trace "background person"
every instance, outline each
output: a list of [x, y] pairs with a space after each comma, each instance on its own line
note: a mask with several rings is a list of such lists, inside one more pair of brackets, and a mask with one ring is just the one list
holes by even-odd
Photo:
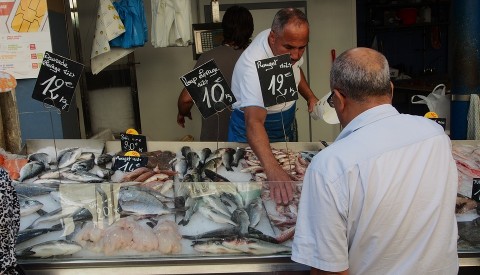
[[450, 140], [440, 125], [424, 117], [401, 114], [392, 106], [393, 85], [390, 81], [388, 62], [382, 54], [367, 48], [354, 48], [340, 55], [334, 62], [330, 73], [331, 103], [335, 109], [343, 129], [335, 141], [316, 155], [308, 168], [304, 179], [292, 251], [292, 260], [311, 266], [314, 274], [458, 274], [457, 227], [455, 213], [455, 206], [457, 190], [457, 168], [451, 152]]
[[7, 172], [0, 166], [0, 274], [5, 275], [18, 274], [17, 270], [17, 262], [15, 254], [15, 248], [16, 240], [20, 225], [20, 208], [18, 199], [10, 178]]
[[280, 167], [271, 150], [270, 142], [285, 141], [285, 134], [288, 141], [294, 141], [295, 131], [295, 101], [283, 103], [269, 107], [264, 106], [259, 78], [255, 65], [255, 61], [284, 54], [290, 54], [295, 80], [299, 93], [307, 100], [309, 113], [313, 110], [315, 104], [318, 100], [310, 88], [300, 67], [303, 63], [303, 54], [309, 40], [309, 24], [305, 14], [300, 10], [293, 8], [286, 8], [278, 11], [273, 20], [271, 29], [265, 30], [258, 34], [251, 44], [240, 57], [235, 66], [232, 79], [232, 91], [237, 101], [232, 105], [234, 109], [230, 121], [228, 141], [235, 142], [248, 142], [256, 155], [260, 160], [270, 183], [271, 194], [277, 203], [287, 203], [293, 199], [293, 192], [289, 175]]
[[[254, 29], [253, 18], [250, 12], [246, 8], [236, 5], [227, 9], [222, 19], [222, 26], [224, 39], [222, 45], [202, 54], [196, 63], [195, 68], [213, 59], [222, 73], [229, 86], [231, 86], [232, 73], [236, 62], [244, 50], [248, 45]], [[202, 118], [202, 125], [200, 139], [202, 141], [227, 141], [228, 127], [231, 112], [228, 107], [222, 111], [217, 113], [219, 115], [214, 115], [206, 119]], [[183, 129], [185, 126], [185, 116], [192, 120], [191, 109], [194, 103], [185, 87], [178, 98], [178, 107], [177, 122]]]

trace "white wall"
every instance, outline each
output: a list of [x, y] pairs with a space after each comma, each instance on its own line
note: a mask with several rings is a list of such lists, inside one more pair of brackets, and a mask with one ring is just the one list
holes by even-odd
[[[177, 106], [177, 98], [183, 86], [179, 79], [180, 76], [191, 70], [195, 63], [193, 59], [191, 47], [153, 48], [150, 41], [143, 47], [135, 50], [135, 56], [137, 63], [137, 74], [142, 132], [149, 140], [166, 141], [175, 141], [188, 134], [193, 135], [195, 140], [199, 140], [201, 122], [198, 110], [194, 107], [192, 113], [194, 121], [187, 121], [185, 130], [176, 124]], [[356, 31], [355, 0], [307, 0], [307, 14], [311, 27], [309, 50], [309, 58], [310, 86], [319, 99], [329, 91], [329, 71], [331, 63], [330, 50], [335, 49], [338, 54], [356, 45]], [[312, 121], [312, 141], [322, 140], [333, 141], [340, 131], [339, 126], [328, 125], [322, 121]], [[299, 135], [300, 141], [310, 141], [308, 116], [297, 116], [301, 124], [308, 126], [301, 126]], [[192, 13], [193, 23], [203, 23], [203, 19], [197, 20], [198, 15], [203, 16], [203, 6], [201, 5], [202, 12], [198, 13], [196, 0], [192, 0]], [[145, 0], [146, 15], [150, 30], [151, 17], [150, 0]], [[220, 4], [231, 3], [246, 3], [261, 2], [251, 0], [239, 1], [221, 1]], [[284, 2], [267, 0], [262, 2]], [[200, 0], [202, 4], [210, 1]], [[255, 34], [259, 31], [256, 27]]]

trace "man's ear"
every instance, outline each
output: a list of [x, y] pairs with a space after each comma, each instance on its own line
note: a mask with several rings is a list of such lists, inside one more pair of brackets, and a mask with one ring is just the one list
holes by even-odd
[[346, 99], [337, 89], [333, 89], [334, 97], [336, 97], [336, 100], [334, 104], [335, 108], [336, 109], [340, 112], [343, 112], [346, 103]]
[[391, 92], [391, 98], [393, 99], [394, 86], [392, 82], [390, 80]]
[[270, 46], [274, 44], [275, 40], [275, 33], [271, 30], [268, 37], [268, 41]]

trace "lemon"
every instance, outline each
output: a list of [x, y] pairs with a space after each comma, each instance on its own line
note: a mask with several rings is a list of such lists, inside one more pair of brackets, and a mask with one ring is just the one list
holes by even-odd
[[427, 112], [424, 116], [424, 117], [429, 118], [438, 118], [438, 117], [437, 113], [430, 111], [431, 112]]
[[126, 130], [126, 134], [137, 135], [139, 134], [138, 131], [132, 128], [130, 128]]
[[125, 153], [124, 156], [127, 156], [140, 157], [140, 154], [136, 151], [129, 151]]

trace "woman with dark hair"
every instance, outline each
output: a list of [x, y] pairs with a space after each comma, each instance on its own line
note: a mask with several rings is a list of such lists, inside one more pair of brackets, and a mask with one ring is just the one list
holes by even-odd
[[18, 274], [17, 269], [17, 263], [15, 255], [15, 248], [16, 238], [20, 225], [20, 208], [18, 199], [12, 182], [7, 172], [0, 166], [0, 274], [8, 275], [13, 274]]
[[[227, 81], [228, 85], [231, 85], [231, 80], [235, 64], [245, 48], [249, 45], [254, 28], [252, 15], [246, 8], [235, 5], [226, 10], [222, 20], [223, 38], [222, 45], [202, 54], [196, 63], [195, 68], [213, 59]], [[231, 111], [227, 108], [217, 114], [206, 119], [202, 118], [202, 126], [200, 138], [201, 141], [227, 141], [228, 125]], [[184, 87], [178, 99], [178, 105], [177, 124], [184, 128], [185, 126], [185, 116], [192, 120], [191, 109], [194, 103], [187, 90]]]

